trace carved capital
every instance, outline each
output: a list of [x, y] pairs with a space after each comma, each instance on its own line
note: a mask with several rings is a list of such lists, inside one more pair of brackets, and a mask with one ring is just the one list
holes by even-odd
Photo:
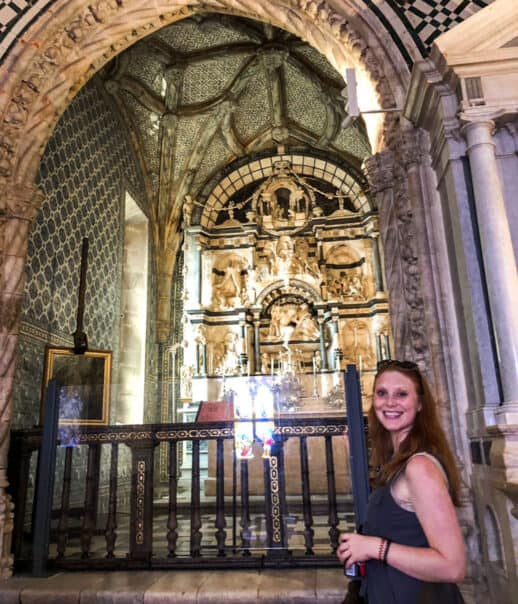
[[402, 131], [399, 141], [398, 149], [401, 162], [406, 169], [412, 165], [422, 163], [426, 151], [425, 148], [424, 134], [419, 129], [415, 129], [411, 130]]
[[395, 177], [394, 172], [394, 159], [392, 151], [384, 151], [374, 155], [364, 161], [364, 167], [371, 191], [375, 194], [393, 186]]

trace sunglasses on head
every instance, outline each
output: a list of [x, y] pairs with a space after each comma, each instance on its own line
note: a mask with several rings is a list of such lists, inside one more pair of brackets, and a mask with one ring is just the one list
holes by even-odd
[[398, 369], [406, 370], [411, 371], [417, 371], [419, 370], [418, 366], [415, 362], [406, 360], [402, 361], [395, 359], [385, 359], [377, 362], [377, 371], [379, 372], [380, 370], [392, 367]]

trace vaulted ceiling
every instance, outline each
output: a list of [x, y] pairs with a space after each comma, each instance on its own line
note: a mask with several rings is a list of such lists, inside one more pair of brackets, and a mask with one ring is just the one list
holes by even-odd
[[163, 29], [127, 50], [102, 72], [106, 86], [130, 132], [146, 178], [149, 197], [154, 200], [158, 221], [169, 220], [173, 232], [178, 226], [180, 213], [186, 193], [203, 202], [210, 190], [206, 183], [214, 183], [232, 165], [245, 158], [292, 150], [331, 157], [359, 174], [362, 161], [371, 151], [361, 120], [345, 129], [341, 127], [345, 114], [344, 81], [323, 56], [306, 43], [290, 34], [266, 24], [236, 17], [208, 14], [185, 19]]

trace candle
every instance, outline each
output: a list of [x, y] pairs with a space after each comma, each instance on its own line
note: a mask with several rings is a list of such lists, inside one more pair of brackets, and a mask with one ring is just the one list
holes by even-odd
[[316, 373], [316, 359], [313, 355], [312, 359], [313, 371], [314, 376]]

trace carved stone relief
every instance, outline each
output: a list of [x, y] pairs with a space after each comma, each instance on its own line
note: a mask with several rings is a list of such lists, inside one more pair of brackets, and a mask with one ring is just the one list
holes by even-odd
[[332, 248], [327, 256], [326, 265], [326, 280], [325, 282], [328, 299], [335, 299], [366, 300], [368, 293], [373, 292], [373, 285], [370, 279], [365, 275], [363, 266], [365, 261], [354, 248], [348, 245], [341, 245]]
[[281, 233], [293, 233], [303, 228], [306, 224], [315, 202], [315, 195], [302, 177], [293, 173], [288, 161], [279, 161], [274, 165], [275, 173], [255, 191], [251, 201], [251, 207], [257, 218], [258, 222], [265, 231], [275, 234]]
[[384, 249], [385, 271], [390, 297], [392, 328], [396, 357], [422, 359], [427, 356], [426, 327], [420, 272], [418, 264], [417, 242], [412, 204], [409, 195], [403, 158], [416, 157], [417, 148], [413, 153], [409, 151], [409, 140], [406, 136], [404, 145], [401, 139], [399, 145], [394, 144], [395, 151], [386, 151], [369, 159], [366, 163], [366, 172], [372, 189], [376, 194], [377, 204], [380, 209], [380, 232]]
[[236, 331], [231, 327], [215, 326], [207, 329], [207, 351], [208, 373], [212, 375], [216, 374], [225, 375], [235, 375], [239, 373], [239, 356], [238, 347], [239, 337]]
[[235, 308], [242, 305], [244, 300], [248, 299], [249, 293], [249, 284], [247, 278], [247, 270], [248, 264], [245, 258], [233, 253], [219, 257], [212, 270], [212, 300], [211, 307], [215, 310], [221, 310]]

